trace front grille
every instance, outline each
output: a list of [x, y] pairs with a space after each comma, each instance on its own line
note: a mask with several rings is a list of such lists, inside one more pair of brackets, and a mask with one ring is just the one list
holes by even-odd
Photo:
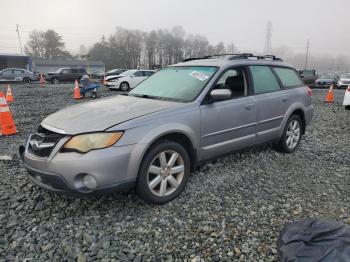
[[342, 81], [343, 84], [349, 85], [350, 83], [350, 81]]
[[38, 129], [38, 132], [34, 134], [30, 137], [28, 149], [30, 153], [36, 156], [41, 157], [47, 157], [49, 156], [59, 140], [63, 138], [65, 135], [53, 132], [44, 128], [41, 125]]

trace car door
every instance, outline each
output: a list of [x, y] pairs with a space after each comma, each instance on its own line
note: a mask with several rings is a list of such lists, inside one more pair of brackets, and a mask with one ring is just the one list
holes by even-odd
[[70, 81], [74, 80], [71, 78], [73, 78], [72, 74], [71, 69], [63, 69], [61, 72], [60, 80], [63, 81]]
[[145, 76], [144, 71], [140, 71], [142, 70], [135, 72], [132, 76], [131, 78], [130, 76], [130, 88], [133, 88], [145, 79]]
[[19, 78], [24, 76], [24, 71], [19, 69], [14, 69], [13, 72], [14, 76], [14, 80], [20, 79]]
[[13, 80], [14, 78], [14, 74], [12, 69], [6, 69], [8, 70], [3, 70], [2, 75], [1, 73], [1, 78], [7, 80]]
[[253, 87], [255, 100], [257, 105], [257, 125], [256, 129], [257, 133], [257, 142], [259, 143], [273, 139], [278, 137], [283, 119], [287, 109], [288, 96], [286, 94], [281, 88], [280, 84], [271, 68], [268, 66], [255, 65], [257, 66], [249, 66]]
[[246, 147], [252, 145], [256, 142], [255, 136], [256, 126], [256, 106], [254, 98], [249, 95], [249, 89], [246, 71], [244, 68], [230, 68], [224, 72], [216, 83], [213, 89], [230, 89], [232, 93], [231, 99], [222, 101], [210, 101], [210, 94], [200, 107], [201, 121], [201, 158], [208, 158], [220, 154]]

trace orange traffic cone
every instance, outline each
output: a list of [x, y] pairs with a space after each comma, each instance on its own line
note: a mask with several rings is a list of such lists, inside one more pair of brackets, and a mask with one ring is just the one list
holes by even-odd
[[79, 88], [78, 82], [79, 81], [75, 80], [74, 94], [73, 98], [76, 99], [81, 99], [80, 89]]
[[41, 85], [47, 84], [46, 83], [45, 78], [44, 80], [42, 73], [41, 75], [40, 73], [40, 82], [39, 80], [40, 84]]
[[325, 102], [329, 103], [333, 103], [334, 101], [333, 86], [334, 85], [331, 85], [328, 92], [327, 93], [327, 94], [325, 98]]
[[13, 99], [12, 91], [10, 85], [8, 85], [6, 96], [6, 101], [9, 102], [14, 102], [14, 97]]
[[9, 135], [17, 133], [17, 132], [12, 116], [5, 98], [5, 96], [1, 91], [0, 93], [0, 134], [3, 135]]
[[103, 78], [103, 83], [102, 81], [103, 85], [104, 85], [108, 84], [107, 83], [105, 76]]

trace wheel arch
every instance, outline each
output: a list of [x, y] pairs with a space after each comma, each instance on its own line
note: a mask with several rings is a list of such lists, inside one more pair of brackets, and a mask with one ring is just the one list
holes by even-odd
[[305, 114], [303, 110], [299, 108], [297, 109], [296, 109], [292, 112], [290, 116], [294, 115], [298, 115], [301, 118], [302, 122], [302, 134], [305, 134], [306, 125]]
[[184, 131], [180, 130], [174, 130], [170, 131], [169, 129], [169, 131], [162, 133], [157, 136], [153, 137], [148, 143], [140, 157], [140, 161], [138, 166], [138, 170], [140, 168], [142, 161], [147, 153], [151, 149], [154, 144], [159, 143], [166, 140], [176, 142], [183, 146], [188, 153], [189, 155], [191, 167], [191, 171], [194, 171], [197, 166], [198, 160], [198, 153], [195, 147], [196, 143], [191, 137], [191, 136], [185, 133]]

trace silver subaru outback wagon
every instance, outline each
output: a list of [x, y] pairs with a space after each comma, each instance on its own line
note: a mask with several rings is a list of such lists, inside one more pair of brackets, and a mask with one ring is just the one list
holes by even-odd
[[136, 88], [126, 95], [119, 95], [68, 107], [53, 114], [44, 119], [35, 134], [30, 135], [27, 145], [20, 147], [20, 153], [29, 178], [32, 182], [48, 190], [63, 192], [83, 193], [104, 192], [114, 190], [125, 190], [135, 188], [140, 197], [151, 203], [162, 204], [176, 198], [184, 189], [189, 177], [191, 170], [207, 160], [229, 152], [272, 141], [278, 150], [287, 153], [292, 153], [297, 149], [306, 127], [311, 121], [313, 114], [311, 91], [300, 79], [297, 72], [292, 66], [273, 56], [255, 56], [251, 54], [239, 54], [237, 55], [214, 56], [197, 59], [188, 59], [181, 63], [165, 68], [139, 84]]

